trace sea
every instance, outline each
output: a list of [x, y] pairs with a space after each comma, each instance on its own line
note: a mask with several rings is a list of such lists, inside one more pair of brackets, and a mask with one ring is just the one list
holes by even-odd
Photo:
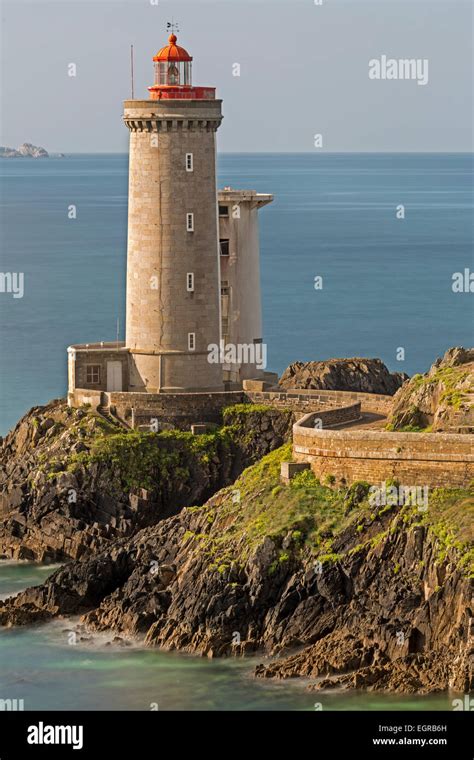
[[[268, 661], [265, 657], [208, 659], [204, 657], [146, 649], [138, 642], [114, 641], [114, 634], [93, 634], [81, 632], [78, 619], [65, 618], [41, 626], [16, 629], [0, 629], [0, 699], [18, 700], [25, 710], [196, 710], [203, 711], [238, 710], [291, 710], [304, 711], [339, 710], [452, 710], [452, 700], [460, 695], [446, 694], [405, 696], [337, 690], [329, 692], [308, 691], [308, 680], [296, 679], [275, 682], [252, 677], [257, 664]], [[19, 592], [23, 588], [43, 582], [54, 568], [29, 563], [0, 560], [0, 599]]]
[[[281, 372], [292, 362], [356, 356], [380, 357], [392, 371], [423, 372], [452, 345], [472, 345], [474, 321], [473, 293], [452, 291], [454, 273], [473, 268], [473, 154], [311, 154], [224, 154], [218, 156], [218, 185], [274, 194], [274, 202], [259, 211], [264, 340], [267, 345], [268, 369]], [[29, 408], [66, 394], [66, 347], [73, 343], [115, 340], [124, 336], [128, 157], [124, 155], [70, 155], [62, 159], [2, 159], [0, 166], [0, 272], [24, 273], [23, 298], [0, 292], [0, 435], [4, 435]]]
[[[472, 345], [474, 318], [473, 299], [468, 290], [453, 292], [453, 275], [473, 271], [473, 154], [275, 154], [222, 154], [218, 156], [218, 184], [274, 194], [273, 203], [259, 211], [264, 338], [268, 351], [268, 369], [281, 373], [291, 362], [355, 356], [380, 357], [392, 371], [423, 372], [451, 346]], [[77, 154], [55, 159], [3, 159], [0, 164], [0, 272], [23, 274], [23, 297], [0, 291], [0, 435], [5, 435], [29, 408], [66, 394], [66, 346], [75, 343], [123, 339], [124, 327], [128, 156], [116, 154]], [[262, 658], [214, 660], [144, 649], [135, 643], [112, 642], [113, 636], [78, 636], [73, 646], [67, 638], [78, 622], [62, 620], [41, 627], [0, 631], [0, 699], [24, 699], [25, 709], [151, 709], [216, 710], [280, 710], [351, 709], [451, 709], [451, 695], [409, 697], [341, 692], [314, 696], [304, 681], [271, 683], [252, 678], [253, 668]], [[53, 569], [23, 562], [0, 561], [0, 599], [42, 581]]]

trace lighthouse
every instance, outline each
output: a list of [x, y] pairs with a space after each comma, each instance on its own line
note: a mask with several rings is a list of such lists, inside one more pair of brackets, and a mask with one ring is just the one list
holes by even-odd
[[167, 44], [154, 57], [154, 83], [149, 88], [149, 100], [127, 100], [124, 104], [124, 122], [130, 132], [126, 320], [126, 347], [130, 355], [130, 390], [152, 392], [174, 392], [223, 389], [222, 367], [208, 361], [208, 346], [220, 342], [220, 278], [216, 178], [216, 132], [222, 121], [221, 100], [216, 99], [214, 87], [195, 87], [192, 83], [192, 58], [184, 48], [178, 45], [176, 35], [171, 33]]
[[[130, 133], [125, 341], [114, 340], [75, 344], [68, 347], [68, 402], [73, 408], [86, 404], [127, 427], [158, 430], [207, 423], [221, 423], [223, 407], [244, 401], [246, 388], [260, 390], [275, 383], [278, 377], [264, 371], [260, 290], [258, 220], [259, 210], [273, 201], [273, 195], [228, 187], [216, 192], [216, 132], [222, 122], [221, 103], [212, 87], [192, 85], [192, 56], [178, 44], [176, 34], [169, 35], [168, 43], [153, 57], [154, 81], [148, 88], [149, 98], [125, 100], [123, 120]], [[116, 314], [108, 322], [117, 325]]]

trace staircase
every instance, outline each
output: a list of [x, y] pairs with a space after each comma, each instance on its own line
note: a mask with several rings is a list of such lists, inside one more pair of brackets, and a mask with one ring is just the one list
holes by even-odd
[[118, 424], [123, 428], [127, 430], [132, 430], [131, 426], [124, 420], [118, 417], [113, 411], [110, 406], [106, 405], [101, 405], [97, 407], [97, 412], [102, 418], [108, 422], [113, 425]]

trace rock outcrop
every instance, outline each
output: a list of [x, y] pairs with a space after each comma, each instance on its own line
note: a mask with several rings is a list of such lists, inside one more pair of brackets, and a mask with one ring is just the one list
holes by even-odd
[[32, 409], [0, 444], [0, 556], [41, 561], [59, 561], [93, 554], [114, 540], [124, 537], [179, 511], [183, 506], [201, 504], [220, 488], [234, 481], [244, 468], [288, 439], [291, 433], [293, 413], [245, 405], [229, 408], [225, 413], [225, 426], [210, 434], [198, 436], [178, 431], [154, 434], [126, 431], [118, 424], [86, 409], [70, 409], [61, 399], [45, 406]]
[[200, 508], [188, 508], [130, 538], [121, 539], [96, 556], [73, 562], [55, 572], [47, 582], [0, 604], [0, 625], [18, 625], [41, 621], [59, 615], [81, 613], [88, 628], [143, 636], [148, 645], [214, 656], [254, 652], [281, 658], [260, 664], [255, 671], [259, 677], [310, 677], [313, 688], [351, 687], [416, 692], [450, 689], [466, 693], [472, 685], [473, 621], [472, 583], [468, 576], [470, 524], [465, 515], [473, 513], [474, 499], [469, 493], [441, 491], [433, 493], [428, 513], [409, 505], [376, 508], [367, 501], [367, 486], [338, 492], [321, 486], [310, 472], [301, 473], [286, 487], [279, 486], [279, 465], [290, 453], [287, 445], [245, 471], [232, 487], [219, 492]]
[[43, 147], [35, 146], [29, 143], [24, 143], [16, 149], [0, 146], [0, 157], [7, 158], [27, 157], [38, 158], [50, 157], [48, 153]]
[[[0, 556], [69, 562], [43, 584], [0, 602], [0, 625], [13, 626], [40, 623], [63, 615], [80, 615], [86, 628], [140, 637], [148, 646], [212, 656], [258, 654], [262, 659], [255, 672], [259, 678], [310, 678], [310, 689], [361, 688], [417, 693], [451, 689], [466, 693], [473, 687], [474, 629], [473, 492], [463, 489], [431, 488], [428, 506], [418, 507], [408, 499], [371, 501], [369, 483], [357, 482], [349, 488], [323, 487], [310, 469], [300, 472], [284, 487], [280, 481], [280, 464], [291, 459], [290, 433], [295, 413], [251, 404], [238, 405], [223, 411], [223, 426], [202, 436], [179, 431], [144, 433], [125, 430], [116, 422], [88, 409], [70, 409], [60, 400], [30, 411], [0, 445]], [[395, 395], [396, 424], [403, 426], [416, 398], [417, 408], [434, 429], [466, 429], [453, 414], [469, 410], [474, 352], [454, 348], [425, 375], [412, 378]], [[388, 393], [403, 377], [390, 375], [382, 363], [363, 370], [369, 360], [336, 360], [316, 374], [314, 382], [338, 383], [338, 389]], [[294, 365], [287, 377], [290, 388], [303, 365]]]
[[443, 357], [438, 359], [426, 374], [413, 376], [395, 395], [391, 419], [391, 430], [430, 430], [434, 432], [474, 433], [474, 349], [467, 349], [456, 347], [448, 350]]
[[391, 373], [380, 359], [351, 358], [349, 359], [329, 359], [324, 361], [298, 362], [293, 363], [288, 367], [280, 378], [279, 387], [286, 390], [291, 389], [310, 389], [351, 391], [393, 395], [409, 377], [404, 373]]

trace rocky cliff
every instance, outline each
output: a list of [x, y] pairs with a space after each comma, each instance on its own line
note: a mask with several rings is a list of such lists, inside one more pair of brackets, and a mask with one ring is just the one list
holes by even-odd
[[0, 157], [7, 158], [27, 157], [38, 158], [50, 157], [48, 153], [43, 147], [35, 146], [29, 143], [24, 143], [16, 149], [0, 146]]
[[309, 470], [299, 475], [286, 487], [279, 483], [280, 463], [291, 455], [288, 444], [246, 470], [230, 488], [223, 489], [201, 506], [186, 509], [128, 538], [121, 539], [97, 555], [67, 564], [44, 584], [0, 605], [0, 624], [9, 625], [24, 624], [66, 614], [82, 614], [87, 627], [97, 630], [112, 629], [125, 634], [144, 636], [147, 645], [208, 655], [260, 653], [257, 676], [282, 678], [302, 676], [312, 678], [312, 688], [351, 687], [416, 692], [451, 688], [465, 693], [472, 685], [472, 546], [473, 493], [461, 491], [434, 490], [427, 512], [408, 505], [374, 507], [369, 501], [367, 484], [359, 483], [344, 491], [322, 487]]
[[395, 394], [390, 427], [394, 430], [430, 430], [434, 432], [474, 433], [474, 349], [467, 349], [456, 347], [448, 350], [443, 357], [438, 359], [425, 375], [417, 374]]
[[363, 392], [393, 395], [408, 377], [405, 373], [391, 373], [380, 359], [352, 358], [350, 359], [329, 359], [325, 361], [295, 362], [288, 367], [280, 378], [279, 386], [283, 389], [319, 389]]
[[233, 482], [245, 467], [287, 440], [291, 433], [293, 413], [249, 405], [234, 406], [224, 412], [223, 426], [206, 435], [195, 436], [186, 432], [140, 433], [125, 430], [112, 419], [106, 419], [88, 409], [70, 409], [62, 400], [29, 411], [0, 445], [0, 556], [43, 561], [58, 561], [92, 554], [116, 540], [179, 511], [183, 506], [201, 504], [221, 487]]

